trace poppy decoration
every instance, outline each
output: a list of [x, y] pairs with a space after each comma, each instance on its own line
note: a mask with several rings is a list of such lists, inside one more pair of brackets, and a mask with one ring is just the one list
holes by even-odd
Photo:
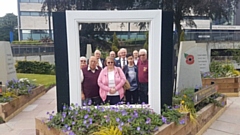
[[186, 59], [186, 63], [189, 65], [195, 64], [194, 63], [194, 56], [189, 54], [184, 53], [184, 55]]

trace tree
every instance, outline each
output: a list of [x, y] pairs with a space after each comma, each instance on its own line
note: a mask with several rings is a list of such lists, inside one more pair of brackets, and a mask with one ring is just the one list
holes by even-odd
[[119, 44], [118, 39], [115, 31], [113, 35], [113, 40], [111, 48], [112, 52], [113, 51], [117, 54], [119, 48]]
[[[56, 11], [75, 10], [104, 10], [108, 9], [112, 10], [116, 8], [119, 9], [127, 9], [131, 8], [135, 0], [85, 0], [44, 0], [43, 4], [41, 9], [44, 14], [50, 11], [47, 9], [51, 9], [51, 11]], [[108, 25], [105, 23], [92, 23], [90, 24], [86, 23], [82, 23], [81, 26], [81, 31], [79, 32], [81, 44], [80, 48], [81, 52], [80, 51], [81, 55], [85, 55], [86, 51], [86, 44], [92, 44], [93, 50], [94, 50], [98, 47], [96, 46], [101, 46], [102, 49], [106, 49], [107, 50], [111, 49], [111, 45], [108, 44], [106, 40], [110, 36], [105, 32], [109, 30]], [[102, 42], [97, 42], [97, 41], [101, 41]]]
[[185, 41], [185, 35], [184, 31], [182, 31], [180, 37], [180, 41]]
[[[235, 10], [237, 7], [239, 0], [142, 0], [136, 9], [156, 9], [160, 8], [164, 10], [165, 11], [173, 11], [174, 13], [174, 20], [175, 24], [178, 34], [178, 42], [179, 40], [178, 46], [179, 48], [180, 42], [180, 35], [182, 31], [181, 26], [181, 21], [185, 19], [188, 25], [192, 26], [196, 26], [196, 25], [191, 17], [190, 18], [188, 17], [193, 15], [198, 16], [206, 16], [212, 19], [213, 20], [217, 19], [224, 18], [228, 21], [230, 20], [233, 13], [235, 13]], [[145, 24], [141, 24], [139, 25], [143, 25]]]
[[145, 33], [146, 39], [146, 40], [143, 47], [144, 49], [148, 50], [148, 41], [149, 37], [147, 36], [149, 36], [148, 32]]
[[0, 41], [9, 41], [10, 39], [10, 37], [9, 34], [11, 30], [14, 34], [14, 37], [17, 41], [18, 37], [17, 29], [17, 16], [13, 15], [15, 14], [9, 13], [8, 14], [4, 15], [6, 16], [0, 17]]

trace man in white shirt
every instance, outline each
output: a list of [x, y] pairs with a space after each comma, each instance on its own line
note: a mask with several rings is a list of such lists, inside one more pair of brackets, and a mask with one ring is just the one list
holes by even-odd
[[127, 51], [125, 48], [121, 48], [120, 50], [121, 54], [121, 58], [117, 61], [116, 62], [116, 66], [119, 67], [123, 68], [124, 66], [128, 64], [127, 57], [126, 59]]
[[121, 51], [119, 50], [117, 54], [119, 56], [115, 58], [115, 61], [119, 60], [119, 59], [121, 56]]
[[138, 51], [136, 50], [134, 50], [133, 53], [134, 60], [134, 64], [137, 65], [139, 59], [138, 55]]
[[101, 52], [98, 50], [97, 49], [94, 53], [95, 58], [96, 57], [98, 62], [98, 66], [101, 66], [99, 67], [104, 68], [105, 67], [104, 63], [104, 59], [101, 58]]

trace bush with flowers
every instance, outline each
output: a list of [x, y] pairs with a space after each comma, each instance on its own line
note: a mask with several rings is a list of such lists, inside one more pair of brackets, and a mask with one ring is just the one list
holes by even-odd
[[12, 99], [17, 97], [17, 96], [29, 94], [33, 91], [31, 90], [37, 86], [38, 85], [36, 85], [28, 79], [26, 78], [22, 78], [18, 80], [15, 79], [11, 80], [6, 83], [7, 90], [3, 92], [2, 91], [2, 96], [0, 98], [0, 102], [8, 102], [12, 100]]
[[[179, 109], [177, 110], [182, 113], [188, 113], [190, 118], [190, 121], [194, 123], [194, 124], [198, 124], [197, 123], [196, 117], [197, 118], [196, 112], [200, 110], [207, 105], [212, 103], [216, 106], [223, 107], [224, 105], [224, 103], [220, 103], [220, 102], [216, 100], [219, 97], [225, 97], [225, 95], [217, 93], [214, 94], [208, 97], [207, 97], [200, 102], [201, 103], [195, 104], [194, 101], [194, 92], [196, 88], [188, 88], [183, 90], [179, 93], [173, 97], [173, 104], [176, 106], [174, 107]], [[200, 91], [203, 88], [199, 88]]]
[[116, 132], [116, 134], [110, 134], [113, 135], [134, 135], [141, 134], [150, 135], [157, 131], [161, 125], [173, 122], [180, 124], [185, 124], [185, 119], [178, 120], [183, 116], [176, 109], [166, 106], [162, 114], [162, 115], [157, 114], [150, 108], [146, 105], [142, 103], [141, 107], [135, 108], [134, 105], [125, 105], [107, 106], [109, 105], [103, 106], [96, 106], [98, 107], [91, 106], [87, 106], [81, 107], [77, 105], [72, 104], [70, 107], [64, 106], [63, 111], [58, 113], [55, 115], [52, 113], [47, 113], [49, 117], [47, 124], [49, 128], [56, 128], [61, 130], [70, 134], [83, 135], [96, 135], [109, 133]]
[[212, 63], [211, 61], [210, 68], [210, 72], [206, 72], [202, 73], [201, 72], [202, 78], [213, 78], [228, 77], [236, 77], [240, 76], [240, 72], [233, 67], [235, 66], [231, 63], [227, 63], [218, 61], [213, 61]]

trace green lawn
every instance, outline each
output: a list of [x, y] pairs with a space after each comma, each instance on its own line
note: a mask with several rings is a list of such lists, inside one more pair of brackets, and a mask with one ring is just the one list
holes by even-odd
[[51, 75], [35, 74], [31, 74], [17, 73], [17, 75], [18, 79], [23, 78], [28, 78], [30, 80], [35, 80], [36, 84], [41, 84], [45, 86], [45, 87], [49, 87], [51, 85], [56, 84], [56, 80], [55, 75]]

